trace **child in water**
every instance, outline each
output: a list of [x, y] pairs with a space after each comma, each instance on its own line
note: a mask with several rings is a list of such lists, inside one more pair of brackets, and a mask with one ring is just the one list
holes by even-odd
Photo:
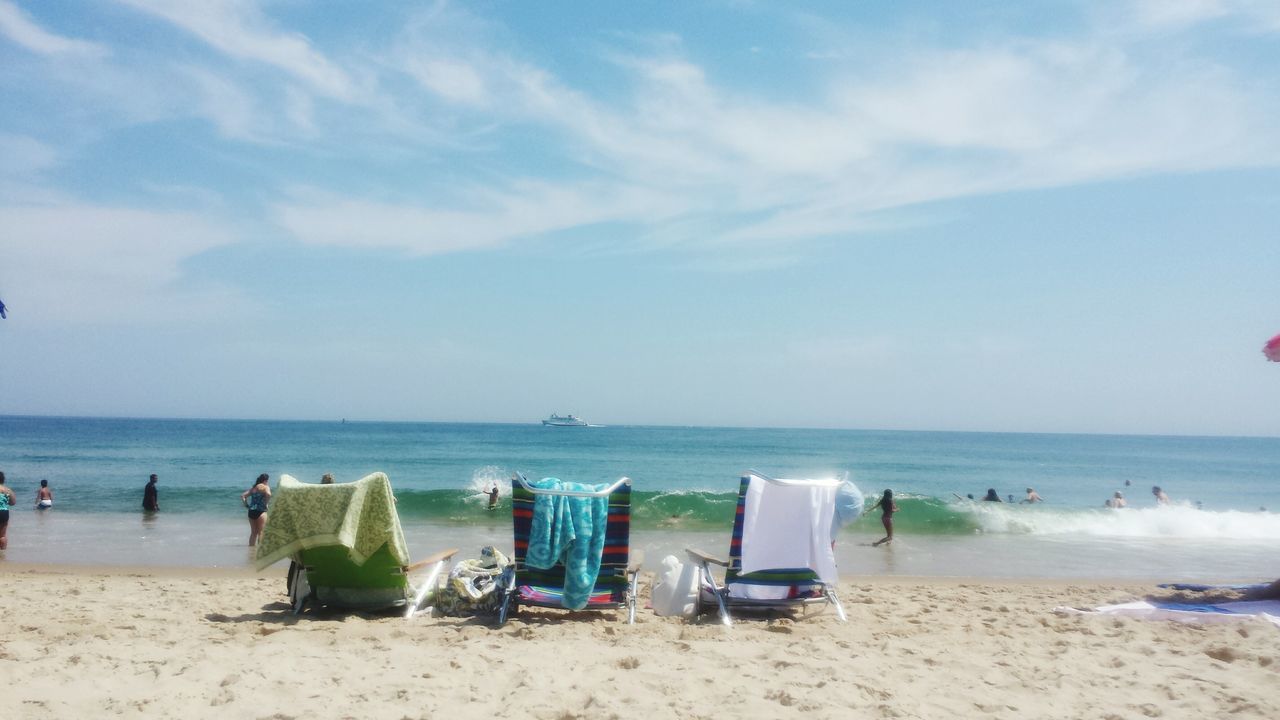
[[866, 512], [870, 512], [880, 507], [882, 513], [882, 523], [888, 535], [880, 540], [873, 543], [873, 546], [879, 546], [891, 542], [893, 538], [893, 526], [892, 515], [899, 510], [894, 501], [893, 497], [893, 493], [891, 489], [886, 489], [883, 494], [881, 499]]

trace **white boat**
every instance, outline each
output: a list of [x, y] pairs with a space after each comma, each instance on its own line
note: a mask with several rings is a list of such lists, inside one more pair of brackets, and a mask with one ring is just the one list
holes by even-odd
[[564, 416], [560, 416], [554, 413], [549, 418], [542, 421], [542, 424], [547, 426], [568, 427], [584, 427], [589, 426], [587, 422], [571, 414]]

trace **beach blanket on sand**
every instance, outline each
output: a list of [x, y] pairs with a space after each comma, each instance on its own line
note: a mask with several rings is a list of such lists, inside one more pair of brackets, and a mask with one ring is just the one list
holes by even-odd
[[1162, 588], [1175, 590], [1200, 592], [1218, 590], [1249, 591], [1261, 590], [1267, 587], [1267, 583], [1235, 584], [1221, 584], [1177, 583], [1163, 583], [1156, 586]]
[[1082, 610], [1066, 607], [1055, 608], [1055, 612], [1062, 614], [1096, 614], [1123, 615], [1155, 620], [1171, 620], [1185, 623], [1204, 624], [1236, 621], [1251, 618], [1260, 618], [1280, 627], [1280, 601], [1269, 600], [1265, 601], [1238, 601], [1209, 604], [1140, 601], [1099, 607], [1094, 610]]
[[[579, 610], [586, 606], [596, 582], [601, 565], [608, 520], [608, 497], [573, 497], [537, 494], [535, 498], [528, 546], [525, 561], [531, 568], [550, 569], [562, 561], [565, 568], [565, 582], [562, 606], [572, 610]], [[544, 478], [532, 484], [535, 488], [544, 489], [597, 492], [608, 487], [566, 482], [553, 478]]]
[[284, 474], [269, 504], [269, 520], [257, 547], [256, 566], [259, 570], [308, 548], [335, 545], [346, 547], [353, 562], [360, 565], [385, 544], [397, 563], [409, 565], [409, 555], [396, 510], [389, 479], [380, 471], [354, 482], [324, 485], [304, 483]]

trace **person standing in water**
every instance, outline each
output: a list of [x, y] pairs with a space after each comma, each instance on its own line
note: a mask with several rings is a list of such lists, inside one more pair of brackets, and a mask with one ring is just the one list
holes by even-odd
[[1003, 502], [994, 488], [989, 488], [983, 500], [983, 501], [988, 502]]
[[1158, 505], [1167, 505], [1171, 502], [1168, 496], [1159, 486], [1153, 486], [1151, 491], [1153, 496], [1154, 496]]
[[882, 512], [882, 516], [881, 520], [886, 532], [886, 536], [880, 540], [873, 543], [873, 547], [892, 542], [894, 533], [892, 516], [899, 510], [894, 501], [892, 489], [886, 489], [883, 494], [881, 499], [866, 512], [874, 511], [876, 508], [880, 508]]
[[494, 510], [497, 506], [499, 495], [499, 488], [496, 482], [488, 492], [489, 497], [488, 504], [488, 510]]
[[1033, 488], [1029, 487], [1026, 490], [1026, 495], [1022, 502], [1023, 503], [1031, 504], [1044, 501]]
[[0, 472], [0, 550], [7, 549], [7, 528], [9, 521], [9, 508], [16, 504], [16, 496], [14, 492], [5, 485], [5, 477], [3, 472]]
[[148, 512], [155, 512], [159, 510], [157, 485], [158, 477], [156, 474], [151, 474], [148, 482], [144, 489], [144, 497], [142, 503], [142, 508]]
[[37, 491], [36, 508], [42, 510], [51, 508], [53, 505], [53, 495], [51, 489], [49, 488], [47, 479], [40, 480], [40, 486]]
[[264, 473], [258, 476], [253, 486], [241, 495], [242, 503], [248, 508], [248, 519], [251, 531], [248, 545], [251, 547], [255, 546], [269, 518], [266, 513], [271, 493], [269, 485], [269, 475]]
[[1126, 508], [1127, 503], [1121, 491], [1115, 491], [1113, 498], [1106, 501], [1105, 506], [1109, 508]]

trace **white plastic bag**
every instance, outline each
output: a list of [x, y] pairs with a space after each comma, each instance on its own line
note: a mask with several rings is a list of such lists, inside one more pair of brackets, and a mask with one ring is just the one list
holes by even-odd
[[694, 594], [697, 589], [697, 566], [692, 563], [682, 563], [674, 556], [668, 555], [661, 562], [662, 567], [657, 574], [657, 582], [652, 589], [652, 604], [655, 614], [662, 616], [680, 616], [691, 617], [694, 610]]

